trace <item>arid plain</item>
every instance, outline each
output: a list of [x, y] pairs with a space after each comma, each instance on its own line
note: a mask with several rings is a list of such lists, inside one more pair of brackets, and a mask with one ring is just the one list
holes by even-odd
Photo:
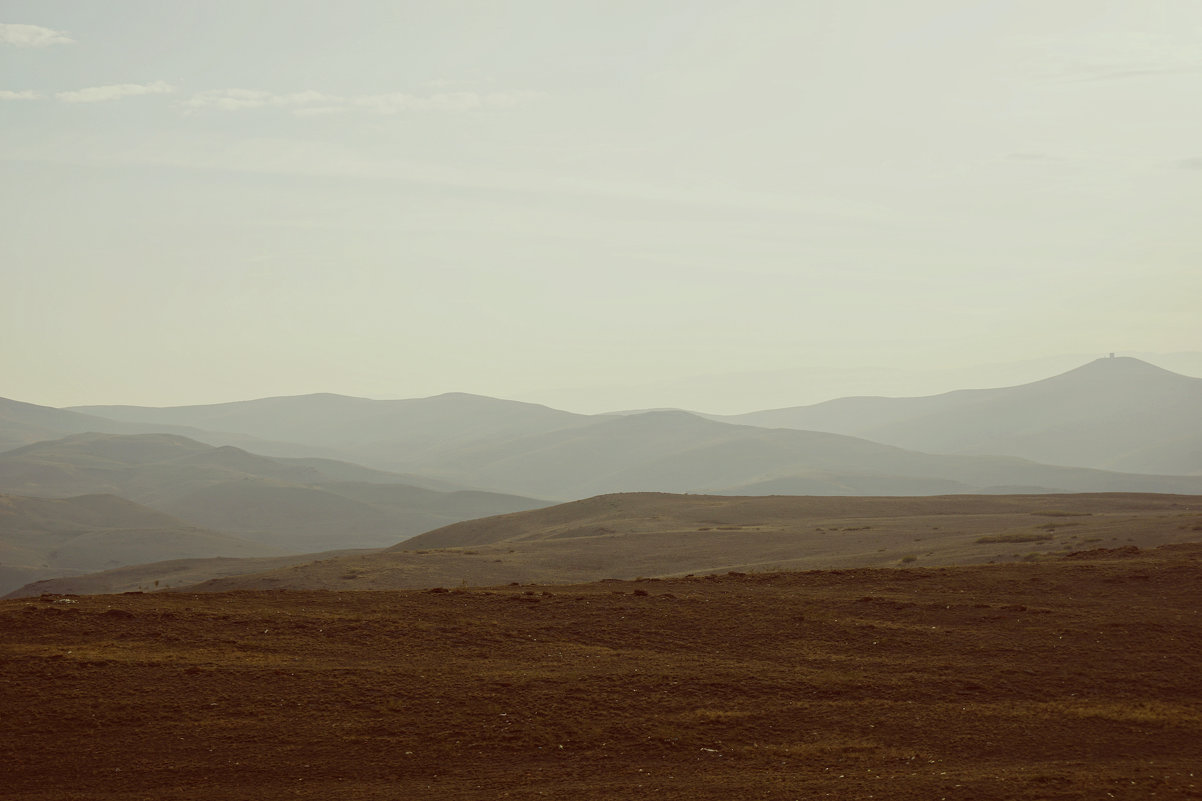
[[1177, 545], [1144, 552], [1132, 547], [1084, 552], [1043, 562], [961, 567], [715, 575], [569, 586], [526, 585], [437, 591], [164, 593], [0, 601], [2, 797], [25, 800], [206, 798], [689, 799], [1130, 799], [1202, 797], [1198, 756], [1202, 727], [1202, 546]]

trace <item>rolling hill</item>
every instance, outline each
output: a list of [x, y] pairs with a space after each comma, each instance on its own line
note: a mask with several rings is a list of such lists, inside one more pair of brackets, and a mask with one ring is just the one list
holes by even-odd
[[[57, 498], [92, 493], [111, 493], [144, 504], [197, 525], [231, 532], [293, 552], [390, 545], [425, 530], [470, 517], [534, 508], [546, 504], [536, 499], [473, 491], [444, 492], [404, 484], [401, 477], [329, 460], [273, 458], [252, 454], [230, 446], [213, 447], [171, 434], [129, 435], [81, 434], [0, 453], [0, 491]], [[372, 480], [346, 481], [349, 476]]]
[[606, 493], [647, 491], [745, 494], [765, 492], [823, 495], [917, 495], [956, 492], [1108, 492], [1113, 491], [1202, 493], [1202, 477], [1139, 475], [1045, 465], [1010, 457], [939, 455], [917, 452], [844, 435], [783, 429], [767, 429], [716, 422], [686, 412], [666, 411], [602, 418], [593, 425], [449, 451], [428, 461], [430, 467], [459, 481], [513, 493], [568, 500]]
[[1182, 377], [1132, 358], [1102, 359], [1062, 375], [1019, 387], [955, 392], [929, 398], [849, 398], [823, 404], [718, 419], [673, 410], [614, 415], [576, 415], [537, 405], [455, 393], [420, 399], [383, 401], [328, 395], [269, 398], [230, 404], [153, 409], [140, 407], [81, 407], [77, 410], [143, 424], [208, 426], [264, 438], [282, 439], [352, 455], [356, 461], [427, 478], [508, 493], [565, 500], [605, 493], [638, 491], [865, 495], [999, 492], [1202, 491], [1202, 434], [1194, 423], [1202, 404], [1202, 379]]
[[964, 390], [926, 397], [900, 398], [866, 397], [843, 398], [813, 405], [713, 418], [727, 422], [773, 428], [790, 428], [846, 434], [910, 449], [940, 453], [1009, 455], [1048, 464], [1081, 466], [1125, 472], [1202, 475], [1202, 379], [1176, 374], [1132, 357], [1102, 358], [1063, 374], [1028, 384], [996, 389]]
[[269, 398], [223, 404], [159, 408], [127, 406], [76, 406], [74, 410], [115, 420], [146, 425], [181, 425], [235, 432], [269, 440], [281, 440], [335, 451], [354, 461], [391, 470], [423, 469], [430, 455], [478, 444], [594, 424], [594, 417], [555, 410], [545, 406], [460, 393], [449, 393], [428, 398], [380, 400], [325, 394]]
[[207, 557], [260, 557], [280, 554], [278, 549], [225, 533], [204, 529], [113, 495], [94, 495], [56, 499], [0, 495], [0, 595], [39, 578], [92, 572], [144, 562]]
[[[3, 584], [6, 588], [0, 598], [36, 597], [45, 594], [112, 594], [132, 592], [151, 592], [188, 586], [213, 579], [273, 570], [356, 553], [355, 549], [328, 552], [257, 557], [196, 557], [137, 563], [95, 572], [70, 572], [63, 576], [61, 571], [32, 571], [24, 583], [14, 586], [11, 579]], [[0, 567], [0, 576], [4, 576], [4, 569]], [[43, 573], [51, 577], [40, 578]], [[13, 579], [19, 576], [14, 572]]]
[[896, 497], [740, 497], [636, 493], [602, 496], [546, 508], [458, 523], [422, 535], [388, 549], [319, 560], [275, 570], [216, 579], [191, 587], [187, 591], [218, 591], [252, 589], [383, 589], [475, 586], [513, 582], [569, 582], [730, 571], [943, 565], [1017, 561], [1080, 548], [1146, 546], [1196, 540], [1202, 531], [1202, 497], [1141, 494]]
[[92, 432], [118, 434], [172, 433], [213, 445], [231, 445], [279, 456], [304, 457], [323, 457], [331, 455], [328, 450], [313, 446], [267, 440], [239, 433], [214, 431], [183, 425], [118, 420], [65, 409], [58, 409], [4, 398], [0, 398], [0, 452], [42, 441], [56, 439], [69, 435]]

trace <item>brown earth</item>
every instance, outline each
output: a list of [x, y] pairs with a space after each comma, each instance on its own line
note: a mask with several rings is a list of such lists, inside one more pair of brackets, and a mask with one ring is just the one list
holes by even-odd
[[[281, 589], [304, 590], [372, 589], [381, 590], [499, 584], [511, 582], [568, 583], [728, 571], [755, 572], [898, 566], [943, 566], [1046, 558], [1076, 550], [1131, 545], [1148, 548], [1202, 537], [1202, 496], [1132, 493], [919, 497], [715, 496], [625, 492], [548, 507], [456, 523], [415, 537], [384, 551], [363, 551], [310, 562], [214, 579], [186, 589], [212, 591]], [[74, 579], [25, 587], [23, 593], [97, 591], [64, 588], [83, 581]]]
[[0, 601], [0, 798], [40, 801], [71, 799], [537, 799], [1084, 799], [1202, 798], [1202, 545], [1176, 545], [1145, 552], [1129, 546], [1042, 562], [987, 566], [709, 576], [569, 586], [517, 586], [451, 591], [166, 593]]

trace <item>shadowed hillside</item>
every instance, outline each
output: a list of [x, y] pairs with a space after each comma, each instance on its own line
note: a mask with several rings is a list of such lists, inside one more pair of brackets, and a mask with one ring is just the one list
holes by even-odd
[[55, 499], [0, 495], [0, 595], [39, 578], [97, 571], [127, 565], [164, 560], [220, 556], [233, 557], [269, 556], [279, 553], [278, 549], [224, 533], [199, 528], [154, 510], [111, 495], [93, 495], [62, 499]]
[[[535, 499], [472, 491], [444, 492], [401, 484], [404, 478], [330, 460], [273, 458], [252, 454], [230, 446], [212, 447], [175, 435], [129, 435], [81, 434], [0, 453], [0, 491], [54, 497], [101, 493], [117, 494], [201, 526], [228, 531], [293, 552], [308, 552], [335, 548], [384, 546], [429, 529], [471, 517], [533, 508], [546, 504]], [[372, 481], [345, 481], [348, 476], [364, 477]]]
[[0, 398], [0, 452], [41, 441], [57, 439], [68, 435], [92, 432], [115, 434], [171, 433], [214, 445], [231, 445], [248, 448], [257, 452], [290, 457], [321, 457], [331, 455], [328, 450], [319, 447], [272, 441], [238, 433], [211, 431], [185, 425], [116, 420], [111, 418]]

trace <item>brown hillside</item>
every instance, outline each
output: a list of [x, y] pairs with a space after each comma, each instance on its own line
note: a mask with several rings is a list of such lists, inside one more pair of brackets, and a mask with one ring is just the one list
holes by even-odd
[[730, 571], [967, 564], [1043, 558], [1055, 553], [1092, 547], [1149, 546], [1197, 539], [1202, 528], [1202, 497], [1128, 494], [1027, 496], [953, 496], [914, 498], [725, 497], [638, 493], [598, 497], [548, 508], [464, 522], [427, 533], [392, 548], [211, 581], [197, 587], [207, 591], [251, 589], [390, 589], [493, 584], [514, 581], [571, 582]]
[[1198, 798], [1202, 793], [1197, 757], [1202, 728], [1202, 545], [1144, 552], [1124, 548], [1045, 563], [960, 568], [737, 575], [564, 587], [526, 586], [444, 592], [149, 594], [0, 602], [0, 785], [0, 798], [45, 801], [91, 798], [358, 799], [758, 799], [807, 798], [978, 801]]

